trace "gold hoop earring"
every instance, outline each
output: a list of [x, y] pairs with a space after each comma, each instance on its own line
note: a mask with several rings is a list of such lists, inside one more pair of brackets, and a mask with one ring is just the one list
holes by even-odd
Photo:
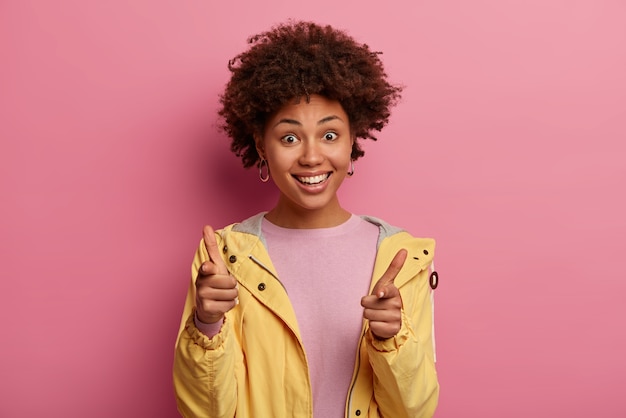
[[[261, 161], [259, 163], [259, 177], [261, 181], [265, 183], [265, 182], [269, 181], [270, 177], [269, 165], [268, 164], [267, 160], [261, 157]], [[263, 169], [264, 165], [266, 170], [265, 177], [263, 174]]]
[[350, 171], [347, 172], [347, 174], [349, 177], [353, 176], [355, 171], [354, 168], [354, 162], [355, 161], [351, 160], [351, 166]]

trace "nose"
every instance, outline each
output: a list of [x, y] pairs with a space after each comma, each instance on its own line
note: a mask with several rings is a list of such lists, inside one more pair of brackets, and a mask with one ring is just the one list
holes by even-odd
[[299, 159], [299, 163], [304, 166], [314, 166], [319, 164], [323, 162], [324, 156], [322, 148], [322, 144], [318, 141], [312, 140], [305, 140], [303, 146], [301, 155]]

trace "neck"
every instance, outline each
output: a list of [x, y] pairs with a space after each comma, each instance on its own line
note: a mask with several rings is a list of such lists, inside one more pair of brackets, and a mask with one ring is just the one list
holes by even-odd
[[266, 219], [276, 225], [284, 228], [301, 229], [327, 228], [337, 226], [345, 222], [351, 217], [351, 213], [341, 207], [338, 201], [333, 205], [329, 205], [320, 209], [308, 209], [300, 207], [294, 207], [287, 204], [280, 198], [278, 204], [265, 215]]

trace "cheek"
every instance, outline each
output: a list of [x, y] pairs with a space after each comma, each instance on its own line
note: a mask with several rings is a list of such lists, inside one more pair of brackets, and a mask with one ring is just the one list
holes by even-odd
[[339, 152], [335, 153], [334, 159], [338, 165], [345, 166], [349, 166], [351, 161], [352, 147], [350, 146], [346, 147]]
[[270, 170], [276, 173], [289, 170], [290, 166], [289, 160], [284, 155], [275, 153], [268, 152], [267, 157]]

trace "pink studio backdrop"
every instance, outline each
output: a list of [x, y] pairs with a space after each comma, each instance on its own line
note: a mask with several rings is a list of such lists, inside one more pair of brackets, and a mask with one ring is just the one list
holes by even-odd
[[177, 417], [171, 382], [173, 348], [189, 276], [189, 265], [204, 223], [221, 226], [270, 207], [277, 195], [272, 184], [260, 184], [254, 171], [243, 171], [215, 126], [217, 95], [227, 78], [226, 61], [245, 47], [245, 37], [291, 17], [335, 24], [381, 52], [392, 79], [406, 86], [404, 97], [377, 143], [366, 143], [366, 157], [357, 163], [355, 176], [345, 183], [342, 199], [351, 211], [379, 216], [414, 233], [438, 238], [436, 264], [442, 279], [436, 298], [438, 365], [442, 390], [437, 417], [626, 417], [626, 319], [624, 269], [626, 150], [626, 7], [625, 2], [593, 0], [344, 2], [325, 0], [314, 2], [113, 1], [108, 2], [9, 0], [0, 2], [0, 183], [1, 189], [0, 246], [0, 417]]

